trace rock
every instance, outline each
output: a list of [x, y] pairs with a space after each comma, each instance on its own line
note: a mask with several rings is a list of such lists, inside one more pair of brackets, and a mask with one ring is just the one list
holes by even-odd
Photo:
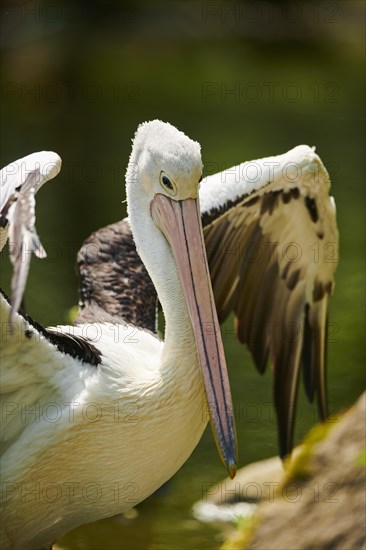
[[241, 517], [251, 517], [256, 509], [258, 503], [270, 497], [271, 488], [268, 483], [268, 480], [279, 483], [283, 476], [284, 472], [282, 461], [277, 456], [268, 459], [249, 464], [238, 471], [234, 479], [227, 478], [217, 484], [213, 484], [207, 487], [205, 495], [193, 507], [193, 515], [199, 520], [203, 522], [231, 522]]
[[259, 505], [252, 519], [244, 524], [244, 528], [236, 532], [223, 546], [223, 550], [354, 550], [366, 549], [365, 524], [365, 428], [366, 392], [360, 398], [353, 407], [335, 422], [328, 422], [314, 428], [307, 437], [300, 453], [289, 465], [287, 473], [283, 481], [274, 491], [272, 497]]

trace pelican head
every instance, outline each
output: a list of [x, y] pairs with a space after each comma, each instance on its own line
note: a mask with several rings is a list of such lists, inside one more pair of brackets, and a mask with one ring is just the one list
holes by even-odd
[[199, 182], [201, 178], [203, 168], [199, 143], [192, 140], [169, 123], [164, 123], [158, 120], [144, 123], [139, 126], [134, 138], [132, 151], [127, 173], [127, 182], [139, 181], [148, 197], [152, 200], [156, 194], [164, 194], [176, 200], [183, 200], [187, 198], [197, 198]]
[[194, 333], [199, 363], [202, 371], [211, 423], [219, 453], [231, 477], [235, 476], [236, 462], [236, 438], [232, 403], [226, 364], [211, 284], [202, 229], [198, 198], [199, 183], [202, 176], [202, 162], [199, 144], [171, 125], [156, 120], [140, 125], [136, 133], [126, 177], [129, 211], [134, 210], [137, 217], [137, 205], [131, 203], [132, 194], [138, 197], [139, 222], [144, 213], [162, 233], [168, 244], [175, 262], [182, 290]]

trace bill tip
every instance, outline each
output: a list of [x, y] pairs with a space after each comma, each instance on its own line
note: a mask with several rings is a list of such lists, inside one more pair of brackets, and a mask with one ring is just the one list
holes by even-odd
[[235, 477], [236, 473], [236, 466], [235, 462], [231, 461], [230, 461], [228, 465], [228, 471], [230, 479], [233, 479]]

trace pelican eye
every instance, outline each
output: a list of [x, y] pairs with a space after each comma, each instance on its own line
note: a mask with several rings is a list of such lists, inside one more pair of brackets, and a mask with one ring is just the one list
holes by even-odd
[[165, 187], [167, 187], [172, 190], [174, 190], [173, 187], [172, 183], [171, 182], [167, 176], [163, 176], [162, 179], [162, 181]]
[[161, 171], [160, 178], [160, 183], [165, 190], [171, 195], [175, 195], [177, 191], [176, 189], [176, 185], [172, 182], [168, 176], [167, 176], [162, 172]]

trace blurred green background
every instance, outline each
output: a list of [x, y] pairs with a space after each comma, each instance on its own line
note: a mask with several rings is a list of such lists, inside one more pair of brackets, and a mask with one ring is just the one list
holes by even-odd
[[[1, 166], [32, 152], [45, 149], [57, 151], [63, 159], [63, 172], [37, 195], [37, 229], [49, 256], [45, 261], [33, 259], [25, 299], [28, 312], [45, 325], [66, 322], [69, 308], [78, 302], [74, 257], [83, 240], [94, 230], [125, 216], [124, 177], [134, 131], [140, 122], [156, 118], [171, 122], [201, 144], [207, 174], [252, 159], [281, 153], [301, 143], [314, 145], [331, 175], [341, 239], [341, 258], [331, 305], [332, 338], [329, 344], [329, 395], [332, 412], [350, 405], [364, 388], [364, 228], [365, 183], [364, 174], [364, 1], [259, 2], [108, 2], [39, 1], [2, 3]], [[201, 524], [191, 516], [191, 505], [200, 498], [206, 484], [220, 480], [224, 475], [209, 428], [188, 462], [163, 489], [139, 506], [136, 519], [114, 518], [79, 528], [65, 537], [60, 546], [66, 549], [211, 549], [219, 547], [222, 535], [215, 527]], [[271, 373], [260, 379], [246, 351], [236, 342], [231, 319], [222, 329], [236, 407], [240, 457], [239, 466], [277, 453], [276, 428], [272, 412]], [[316, 420], [315, 408], [306, 403], [301, 389], [296, 437], [298, 441]], [[7, 255], [2, 253], [1, 285], [8, 291], [10, 270]]]

